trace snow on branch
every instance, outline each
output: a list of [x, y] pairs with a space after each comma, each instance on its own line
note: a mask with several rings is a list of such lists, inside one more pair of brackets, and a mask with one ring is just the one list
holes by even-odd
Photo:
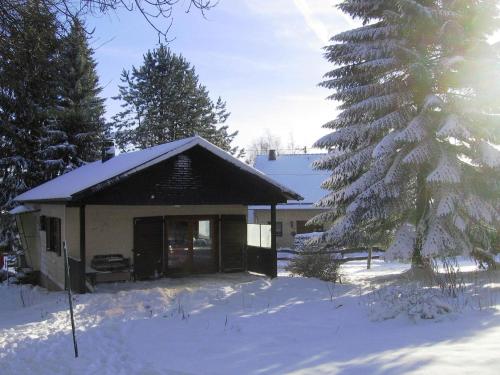
[[423, 256], [432, 257], [441, 254], [446, 254], [450, 251], [454, 249], [456, 244], [452, 236], [446, 230], [444, 226], [439, 223], [437, 219], [431, 222], [429, 229], [425, 237], [421, 252]]
[[458, 199], [457, 195], [453, 193], [446, 193], [445, 191], [444, 195], [439, 202], [437, 208], [437, 213], [436, 213], [438, 217], [442, 217], [447, 216], [455, 212], [455, 207], [456, 209], [455, 203]]
[[456, 184], [461, 181], [461, 172], [457, 163], [451, 160], [450, 157], [443, 153], [440, 160], [436, 169], [435, 169], [427, 176], [426, 181], [430, 183], [449, 183]]
[[498, 147], [499, 146], [495, 147], [488, 142], [482, 141], [479, 147], [479, 152], [482, 162], [487, 166], [491, 168], [500, 168], [500, 151]]
[[395, 140], [402, 143], [412, 143], [421, 141], [427, 136], [427, 132], [425, 126], [428, 120], [425, 115], [418, 115], [412, 119], [406, 128], [399, 133]]
[[387, 250], [385, 256], [387, 260], [400, 259], [410, 259], [415, 245], [416, 233], [415, 226], [412, 224], [404, 222], [396, 231], [394, 239], [391, 245]]
[[494, 207], [476, 195], [471, 194], [464, 200], [464, 206], [467, 212], [474, 220], [483, 221], [490, 224], [495, 220], [498, 220], [496, 211]]
[[403, 158], [402, 162], [405, 164], [416, 165], [420, 165], [430, 160], [432, 156], [432, 150], [430, 142], [422, 142], [415, 147]]
[[446, 118], [442, 126], [438, 131], [436, 135], [441, 138], [445, 138], [452, 137], [460, 139], [469, 139], [471, 136], [470, 132], [460, 123], [458, 116], [454, 114], [449, 114]]
[[392, 154], [397, 148], [397, 144], [395, 141], [395, 137], [400, 133], [397, 131], [392, 131], [383, 138], [376, 146], [371, 156], [375, 159], [379, 158], [388, 154]]
[[434, 94], [429, 94], [424, 100], [423, 109], [426, 110], [433, 110], [437, 108], [441, 108], [445, 105], [444, 104], [443, 100], [436, 95]]

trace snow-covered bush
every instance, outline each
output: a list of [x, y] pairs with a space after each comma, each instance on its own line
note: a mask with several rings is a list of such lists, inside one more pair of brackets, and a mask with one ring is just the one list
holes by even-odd
[[377, 321], [392, 319], [401, 316], [406, 316], [412, 320], [427, 319], [437, 319], [454, 311], [452, 306], [444, 295], [439, 290], [434, 288], [424, 287], [417, 283], [397, 286], [390, 286], [384, 287], [373, 292], [368, 296], [368, 305], [370, 309], [370, 316], [372, 320]]
[[330, 249], [313, 244], [310, 240], [321, 233], [310, 233], [306, 234], [300, 234], [295, 236], [294, 244], [294, 248], [298, 253], [289, 263], [286, 270], [294, 274], [306, 277], [313, 277], [325, 281], [336, 282], [339, 278], [339, 268], [340, 266], [338, 253], [331, 252]]

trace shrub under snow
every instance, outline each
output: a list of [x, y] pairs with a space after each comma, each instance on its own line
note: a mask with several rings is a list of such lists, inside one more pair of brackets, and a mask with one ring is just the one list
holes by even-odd
[[412, 320], [427, 319], [437, 319], [454, 311], [454, 309], [439, 289], [424, 287], [418, 284], [407, 284], [399, 286], [387, 286], [377, 290], [370, 294], [368, 305], [370, 309], [370, 316], [372, 320], [378, 321], [396, 318], [399, 316], [406, 316]]
[[329, 249], [312, 244], [310, 240], [316, 235], [321, 233], [308, 233], [308, 234], [295, 235], [294, 247], [297, 252], [296, 256], [290, 260], [286, 270], [294, 274], [306, 277], [313, 277], [325, 281], [329, 281], [336, 282], [339, 278], [339, 270], [340, 264], [338, 261], [340, 254], [329, 252]]

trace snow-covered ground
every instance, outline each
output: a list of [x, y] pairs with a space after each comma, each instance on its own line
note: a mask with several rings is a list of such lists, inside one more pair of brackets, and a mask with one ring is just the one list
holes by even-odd
[[244, 274], [228, 274], [99, 286], [97, 293], [76, 296], [76, 314], [77, 334], [80, 357], [75, 360], [73, 353], [66, 295], [37, 288], [0, 285], [0, 374], [6, 374], [172, 374], [279, 374], [283, 373], [346, 374], [392, 374], [411, 373], [434, 374], [500, 374], [500, 286], [499, 273], [474, 272], [474, 267], [469, 261], [465, 282], [466, 288], [454, 310], [435, 319], [412, 319], [403, 313], [392, 319], [374, 319], [373, 311], [388, 302], [383, 298], [404, 295], [396, 288], [406, 284], [400, 274], [408, 269], [408, 265], [374, 260], [372, 270], [366, 270], [366, 261], [349, 262], [342, 266], [344, 284], [335, 285], [317, 280], [286, 276], [285, 271], [275, 280]]

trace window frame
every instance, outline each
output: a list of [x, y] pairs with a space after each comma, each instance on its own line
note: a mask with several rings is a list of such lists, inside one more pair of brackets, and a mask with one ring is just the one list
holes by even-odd
[[61, 219], [57, 217], [53, 217], [43, 216], [42, 223], [43, 221], [43, 227], [45, 230], [45, 234], [46, 244], [45, 248], [47, 252], [53, 252], [60, 256], [62, 251], [62, 243], [61, 228], [62, 226]]

